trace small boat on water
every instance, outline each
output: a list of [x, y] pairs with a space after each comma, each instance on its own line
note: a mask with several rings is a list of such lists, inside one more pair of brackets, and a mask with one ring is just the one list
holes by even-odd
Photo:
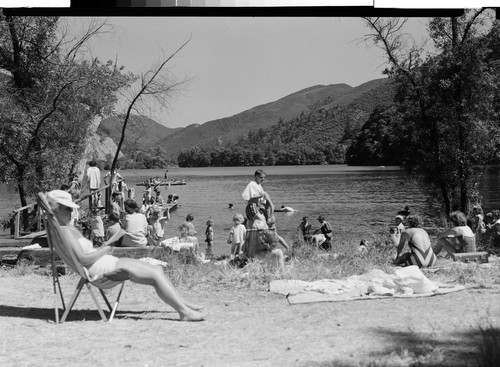
[[167, 180], [163, 180], [159, 183], [154, 183], [147, 181], [141, 182], [136, 184], [136, 186], [167, 186], [182, 185], [186, 185], [186, 181], [183, 179], [181, 180], [171, 180], [165, 181]]

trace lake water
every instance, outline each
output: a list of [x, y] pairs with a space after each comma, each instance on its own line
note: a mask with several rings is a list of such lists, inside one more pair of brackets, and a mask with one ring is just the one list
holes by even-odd
[[[331, 223], [334, 230], [334, 240], [367, 238], [376, 233], [385, 232], [398, 210], [409, 204], [413, 213], [419, 213], [426, 219], [433, 219], [440, 213], [436, 210], [428, 209], [426, 205], [427, 198], [417, 184], [408, 180], [405, 172], [393, 167], [350, 167], [343, 165], [321, 166], [234, 167], [214, 168], [169, 168], [169, 179], [178, 179], [185, 178], [187, 184], [183, 186], [162, 187], [162, 195], [165, 199], [170, 192], [179, 195], [180, 208], [173, 212], [167, 236], [177, 235], [177, 228], [189, 213], [193, 214], [199, 240], [203, 247], [205, 224], [208, 219], [214, 219], [214, 249], [216, 254], [228, 253], [226, 241], [234, 214], [245, 212], [245, 203], [241, 197], [241, 193], [253, 176], [255, 169], [263, 168], [267, 174], [263, 187], [271, 196], [277, 208], [284, 205], [293, 207], [298, 212], [288, 213], [276, 213], [276, 225], [279, 232], [288, 242], [304, 216], [308, 216], [315, 230], [319, 225], [317, 218], [321, 214]], [[481, 185], [486, 211], [500, 207], [500, 194], [497, 189], [499, 172], [497, 167], [492, 167], [487, 172]], [[144, 188], [135, 184], [148, 178], [157, 176], [163, 178], [165, 170], [128, 170], [121, 172], [129, 186], [136, 188], [136, 200], [140, 202]], [[11, 187], [0, 184], [0, 217], [5, 218], [14, 207], [20, 207], [17, 192]], [[234, 204], [234, 210], [227, 209], [229, 202]], [[1, 237], [8, 236], [7, 232], [0, 232]]]

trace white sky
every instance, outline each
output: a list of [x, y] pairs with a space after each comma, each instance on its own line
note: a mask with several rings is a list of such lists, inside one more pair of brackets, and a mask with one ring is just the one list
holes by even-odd
[[[191, 36], [191, 40], [172, 63], [172, 71], [180, 78], [192, 78], [191, 82], [175, 100], [166, 112], [153, 112], [151, 118], [172, 128], [186, 126], [193, 123], [201, 124], [208, 121], [233, 115], [261, 104], [268, 103], [305, 88], [320, 84], [324, 85], [342, 83], [355, 86], [382, 76], [385, 59], [382, 52], [373, 46], [369, 47], [361, 40], [367, 29], [359, 18], [249, 17], [228, 18], [224, 17], [111, 17], [108, 22], [117, 26], [117, 37], [92, 41], [91, 46], [93, 56], [105, 61], [118, 59], [118, 63], [133, 72], [145, 71], [160, 59], [163, 49], [169, 54]], [[414, 18], [411, 23], [410, 31], [418, 38], [425, 37], [425, 18]], [[86, 18], [76, 18], [76, 22], [83, 22]]]

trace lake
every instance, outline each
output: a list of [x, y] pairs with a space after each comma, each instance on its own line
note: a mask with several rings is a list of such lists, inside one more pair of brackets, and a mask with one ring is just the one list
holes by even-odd
[[[168, 237], [177, 235], [177, 228], [189, 213], [193, 214], [195, 226], [200, 243], [204, 248], [204, 233], [207, 219], [214, 219], [214, 250], [216, 254], [228, 253], [229, 249], [226, 241], [235, 212], [245, 214], [245, 202], [241, 197], [241, 193], [258, 167], [264, 169], [267, 175], [263, 187], [270, 194], [277, 209], [282, 205], [290, 206], [298, 212], [290, 213], [276, 213], [276, 225], [279, 232], [288, 242], [304, 216], [308, 216], [314, 229], [320, 227], [316, 217], [323, 215], [332, 225], [334, 232], [333, 241], [352, 238], [356, 239], [369, 238], [374, 234], [385, 232], [396, 214], [404, 205], [409, 205], [413, 213], [418, 213], [428, 220], [440, 215], [438, 210], [426, 208], [427, 197], [417, 184], [407, 179], [407, 174], [396, 167], [349, 167], [345, 165], [323, 165], [317, 166], [230, 167], [216, 168], [169, 168], [169, 179], [185, 179], [187, 184], [183, 186], [162, 187], [162, 195], [165, 199], [169, 193], [177, 194], [182, 205], [173, 213], [167, 233]], [[498, 189], [498, 167], [489, 167], [480, 187], [484, 198], [484, 211], [500, 208], [500, 193]], [[136, 200], [140, 202], [144, 188], [135, 184], [156, 176], [163, 178], [165, 170], [127, 170], [121, 172], [129, 186], [136, 189]], [[0, 217], [5, 218], [14, 207], [20, 207], [17, 192], [10, 186], [0, 185]], [[227, 209], [229, 202], [234, 204], [234, 210]], [[9, 236], [7, 232], [0, 232], [1, 237]]]

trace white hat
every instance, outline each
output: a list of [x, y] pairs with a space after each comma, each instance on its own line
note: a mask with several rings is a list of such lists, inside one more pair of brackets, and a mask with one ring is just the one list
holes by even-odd
[[394, 218], [397, 219], [401, 219], [399, 220], [404, 221], [404, 217], [402, 215], [398, 215]]
[[79, 205], [78, 205], [72, 201], [71, 193], [70, 195], [67, 191], [59, 190], [54, 190], [49, 192], [48, 192], [46, 196], [49, 202], [56, 203], [65, 206], [73, 208], [79, 208]]

